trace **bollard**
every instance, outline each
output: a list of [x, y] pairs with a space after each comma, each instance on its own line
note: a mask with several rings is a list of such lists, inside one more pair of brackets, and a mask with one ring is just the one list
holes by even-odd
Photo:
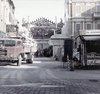
[[74, 71], [74, 64], [71, 60], [70, 63], [70, 71]]
[[68, 68], [69, 71], [74, 71], [74, 64], [71, 59], [70, 61], [68, 57], [68, 66], [67, 64]]

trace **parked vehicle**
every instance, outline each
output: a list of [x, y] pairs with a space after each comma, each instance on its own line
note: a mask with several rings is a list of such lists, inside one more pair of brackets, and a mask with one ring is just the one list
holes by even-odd
[[24, 60], [25, 55], [26, 56], [25, 60], [26, 60], [28, 64], [28, 62], [32, 63], [33, 62], [32, 51], [32, 46], [29, 46], [23, 43], [24, 42], [20, 39], [12, 38], [0, 38], [0, 63], [1, 61], [6, 62], [4, 61], [11, 63], [17, 63], [18, 66], [21, 65], [23, 59]]
[[15, 39], [5, 38], [1, 38], [0, 41], [0, 61], [4, 61], [3, 62], [5, 61], [15, 63], [16, 61], [17, 65], [21, 65], [21, 54], [23, 51], [22, 41], [19, 39]]

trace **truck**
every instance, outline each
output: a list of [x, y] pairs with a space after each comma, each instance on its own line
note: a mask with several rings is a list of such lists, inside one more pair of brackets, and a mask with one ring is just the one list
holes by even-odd
[[96, 65], [100, 65], [100, 30], [84, 30], [80, 31], [80, 33], [76, 38], [75, 36], [74, 43], [74, 48], [75, 50], [73, 52], [74, 56], [73, 54], [74, 60], [77, 60], [77, 65], [80, 66], [86, 66], [93, 65], [91, 66]]
[[0, 38], [0, 62], [10, 62], [15, 63], [16, 61], [17, 65], [21, 65], [21, 53], [23, 52], [22, 41], [20, 39], [16, 39], [4, 38]]
[[0, 62], [15, 63], [17, 63], [17, 66], [20, 66], [21, 65], [23, 60], [24, 60], [28, 63], [33, 63], [33, 56], [32, 52], [33, 46], [31, 44], [32, 41], [31, 41], [29, 46], [29, 43], [24, 43], [22, 39], [12, 38], [0, 38]]
[[22, 55], [23, 61], [26, 61], [26, 63], [32, 63], [34, 58], [34, 43], [33, 39], [28, 37], [24, 37], [23, 39], [22, 37], [23, 47], [23, 51]]

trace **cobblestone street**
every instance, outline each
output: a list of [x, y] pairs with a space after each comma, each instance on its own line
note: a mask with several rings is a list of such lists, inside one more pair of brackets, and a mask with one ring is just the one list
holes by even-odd
[[47, 58], [41, 58], [43, 59], [38, 58], [37, 60], [36, 58], [33, 64], [23, 64], [20, 66], [11, 65], [5, 66], [0, 66], [0, 94], [100, 94], [100, 70], [82, 70], [68, 71], [62, 67], [62, 63], [60, 62], [51, 60]]
[[60, 81], [56, 82], [58, 81], [45, 81], [44, 83], [40, 83], [34, 84], [34, 83], [19, 85], [1, 85], [0, 88], [0, 94], [100, 94], [100, 88], [99, 90], [100, 85], [99, 81], [98, 83], [96, 82], [97, 83], [93, 82], [89, 82], [88, 80], [77, 80], [79, 81], [75, 80], [72, 80], [68, 81], [58, 82]]

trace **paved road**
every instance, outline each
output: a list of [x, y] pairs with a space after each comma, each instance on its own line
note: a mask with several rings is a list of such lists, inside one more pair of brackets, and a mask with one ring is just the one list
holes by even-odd
[[67, 69], [63, 69], [62, 67], [62, 63], [57, 61], [53, 61], [52, 59], [44, 58], [37, 58], [39, 59], [35, 59], [33, 64], [24, 64], [20, 66], [19, 67], [15, 65], [1, 66], [0, 67], [0, 94], [100, 94], [100, 70], [83, 70], [67, 71]]

